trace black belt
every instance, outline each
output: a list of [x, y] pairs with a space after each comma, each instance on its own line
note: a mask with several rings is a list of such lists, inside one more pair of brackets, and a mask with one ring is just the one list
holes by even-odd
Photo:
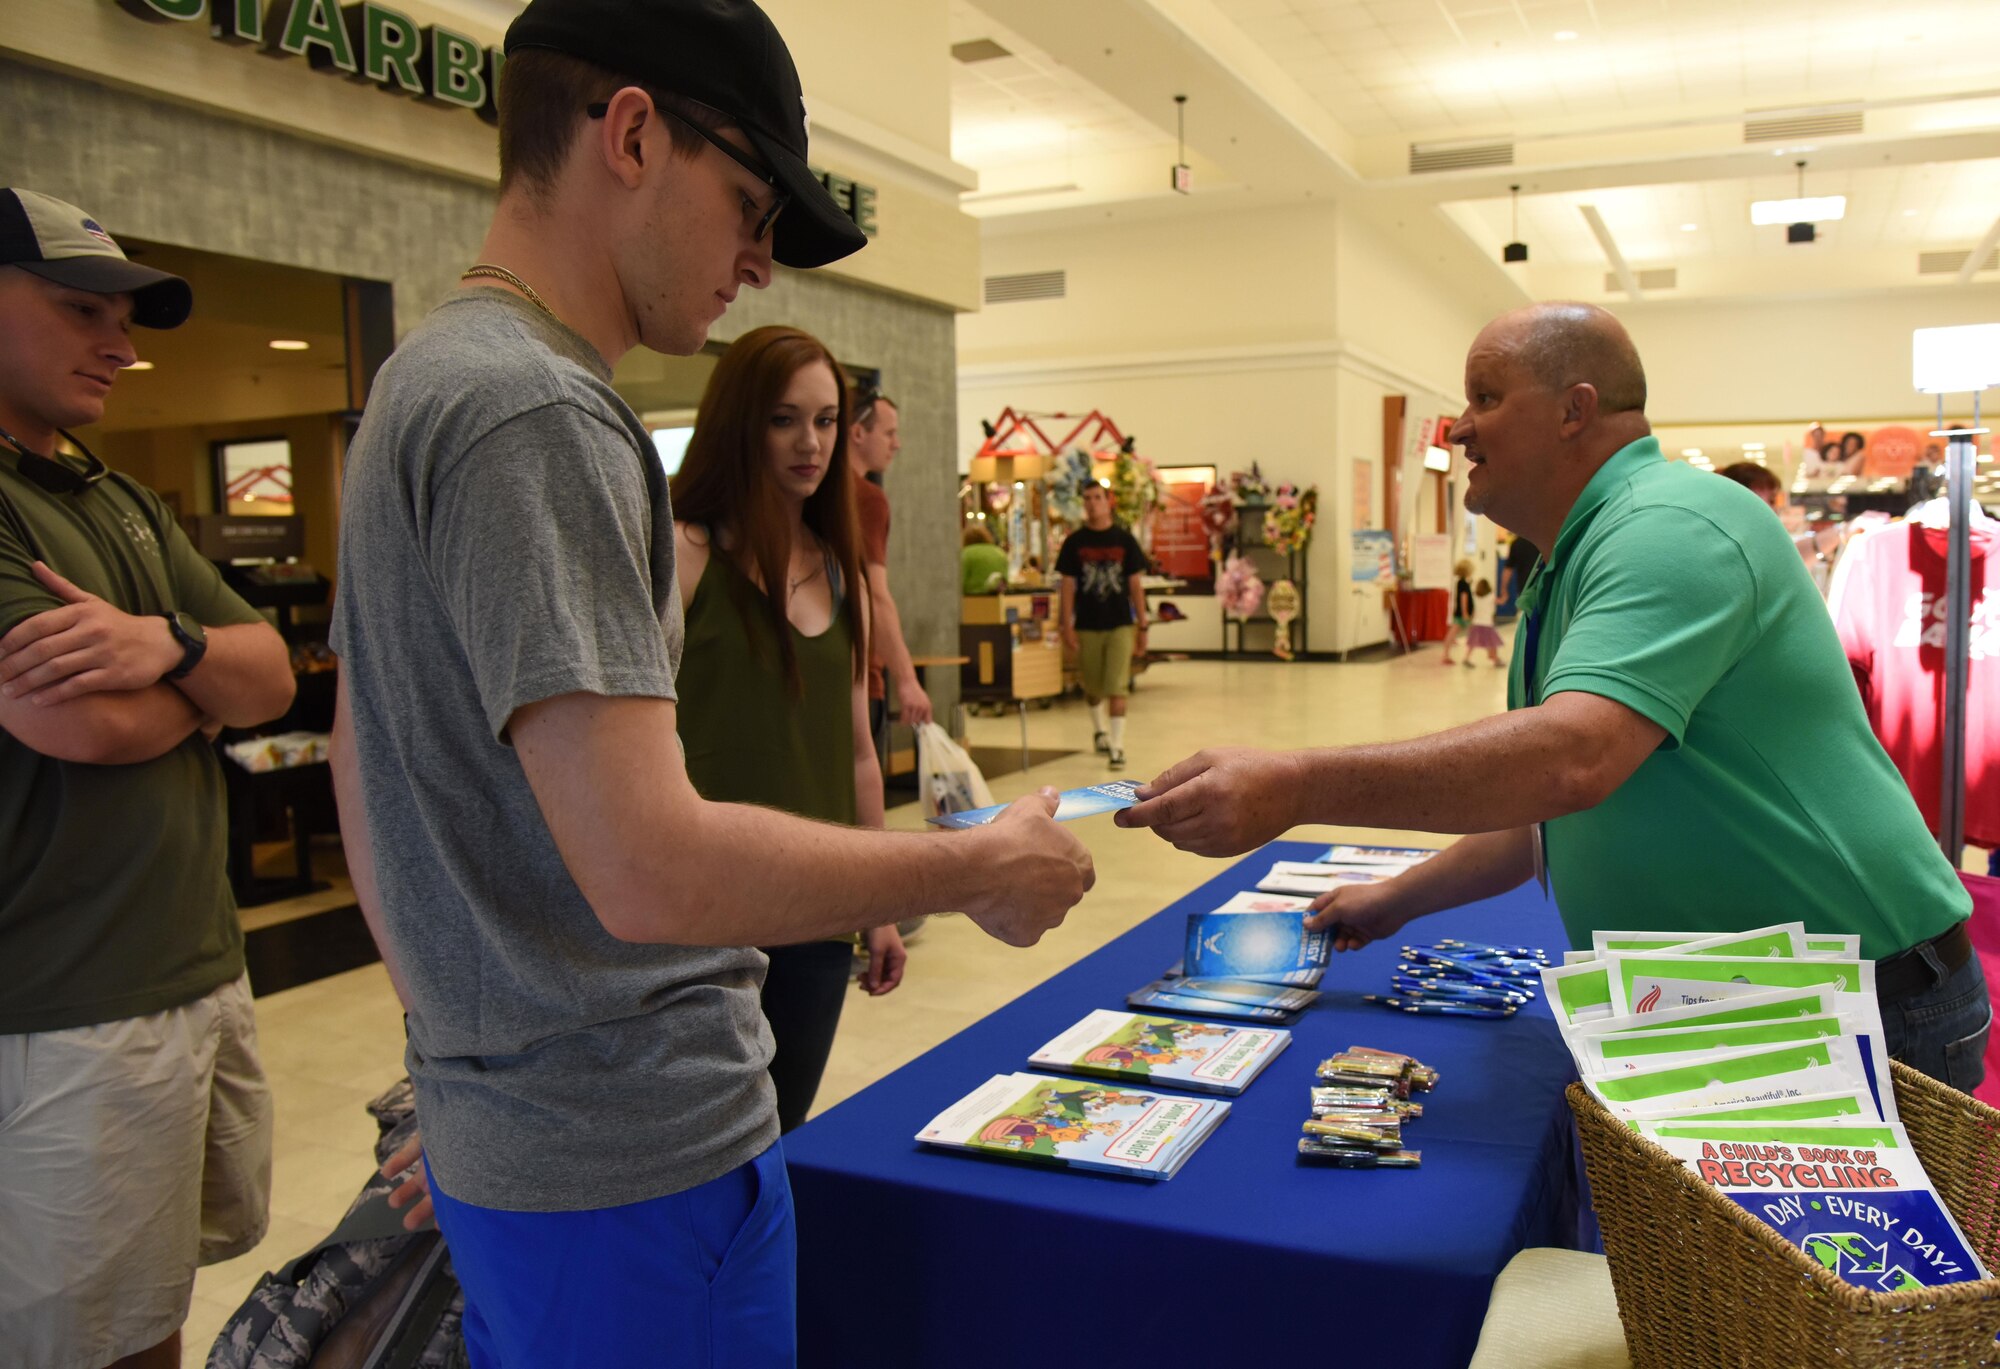
[[[1962, 967], [1971, 956], [1971, 945], [1965, 922], [1961, 921], [1936, 937], [1876, 962], [1875, 982], [1878, 1000], [1893, 1001], [1915, 996], [1931, 989]], [[1934, 954], [1937, 969], [1923, 953], [1928, 949]]]

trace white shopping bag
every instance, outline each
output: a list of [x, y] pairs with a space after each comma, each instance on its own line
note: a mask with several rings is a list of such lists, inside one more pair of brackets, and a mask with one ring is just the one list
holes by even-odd
[[918, 779], [924, 816], [928, 818], [992, 805], [995, 801], [983, 776], [964, 749], [955, 742], [941, 725], [931, 721], [916, 729]]

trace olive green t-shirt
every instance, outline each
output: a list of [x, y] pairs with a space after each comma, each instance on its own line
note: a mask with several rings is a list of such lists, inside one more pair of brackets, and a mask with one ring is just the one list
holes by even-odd
[[[1879, 960], [1936, 935], [1970, 914], [1970, 900], [1927, 828], [1901, 777], [1872, 733], [1831, 620], [1780, 520], [1744, 486], [1663, 457], [1650, 436], [1621, 449], [1594, 475], [1566, 519], [1554, 548], [1525, 586], [1508, 692], [1512, 708], [1572, 690], [1621, 702], [1667, 730], [1667, 740], [1603, 804], [1545, 825], [1551, 887], [1573, 944], [1587, 947], [1593, 928], [1723, 931], [1797, 919], [1814, 932], [1860, 934], [1863, 955]], [[1532, 629], [1537, 683], [1531, 694], [1526, 674]]]
[[[0, 980], [0, 1035], [55, 1030], [143, 1015], [192, 1001], [243, 973], [243, 941], [225, 869], [226, 827], [222, 778], [214, 748], [197, 732], [155, 761], [129, 765], [91, 765], [51, 759], [0, 730]], [[115, 474], [76, 494], [48, 492], [22, 476], [11, 452], [0, 463], [0, 634], [62, 602], [35, 579], [30, 565], [38, 556], [79, 587], [134, 615], [181, 611], [212, 627], [263, 621], [197, 552], [157, 495]]]

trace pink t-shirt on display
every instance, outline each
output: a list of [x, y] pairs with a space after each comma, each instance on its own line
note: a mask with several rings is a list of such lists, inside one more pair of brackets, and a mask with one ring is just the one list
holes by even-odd
[[[1828, 605], [1861, 691], [1872, 728], [1908, 784], [1932, 832], [1938, 830], [1942, 778], [1941, 731], [1943, 721], [1947, 531], [1910, 522], [1872, 532], [1851, 543], [1836, 570]], [[1966, 773], [1966, 840], [1989, 850], [2000, 844], [2000, 587], [1988, 576], [1989, 555], [2000, 530], [1988, 523], [1971, 527], [1971, 618], [1967, 692]]]

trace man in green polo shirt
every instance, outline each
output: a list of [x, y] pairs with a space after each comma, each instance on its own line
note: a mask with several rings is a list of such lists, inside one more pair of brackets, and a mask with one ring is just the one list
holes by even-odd
[[78, 208], [30, 191], [0, 190], [0, 967], [0, 1357], [10, 1369], [177, 1365], [196, 1265], [244, 1254], [264, 1235], [270, 1178], [272, 1107], [258, 1061], [239, 925], [224, 872], [223, 780], [207, 732], [219, 724], [251, 726], [284, 712], [295, 691], [284, 642], [199, 556], [157, 495], [91, 458], [59, 451], [64, 429], [100, 421], [116, 374], [136, 360], [129, 329], [177, 327], [192, 308], [186, 281], [128, 261], [107, 233]]
[[1245, 851], [1303, 822], [1473, 833], [1404, 877], [1331, 895], [1313, 920], [1348, 950], [1392, 933], [1417, 916], [1505, 892], [1544, 870], [1573, 943], [1585, 947], [1598, 926], [1723, 931], [1800, 918], [1811, 931], [1857, 934], [1876, 971], [1889, 1053], [1962, 1090], [1979, 1083], [1990, 1014], [1984, 982], [1963, 926], [1971, 903], [1869, 725], [1828, 615], [1781, 525], [1748, 489], [1663, 458], [1646, 419], [1644, 369], [1624, 328], [1595, 306], [1547, 303], [1498, 318], [1475, 339], [1465, 368], [1467, 407], [1450, 434], [1472, 462], [1465, 505], [1550, 551], [1524, 588], [1506, 714], [1406, 743], [1295, 752], [1208, 750], [1165, 771], [1118, 822], [1154, 828], [1177, 846], [1214, 856]]

